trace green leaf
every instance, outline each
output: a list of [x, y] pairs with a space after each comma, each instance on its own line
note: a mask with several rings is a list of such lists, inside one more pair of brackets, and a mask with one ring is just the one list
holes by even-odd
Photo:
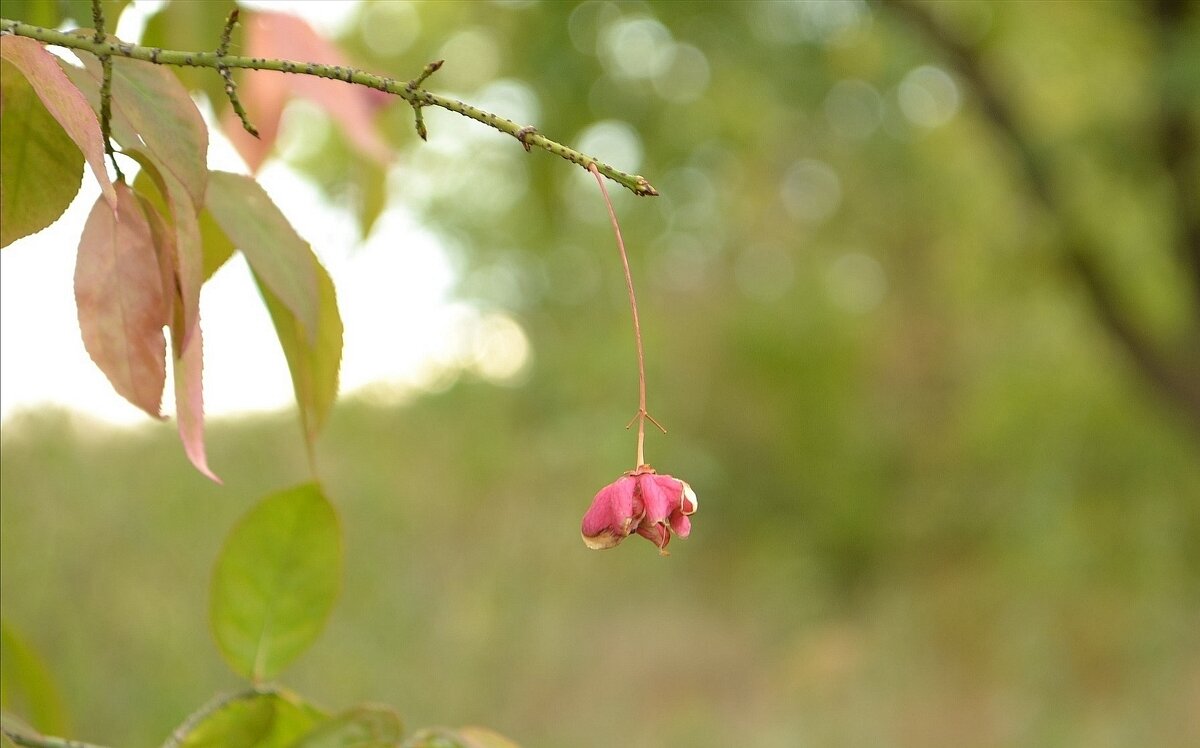
[[332, 282], [306, 242], [298, 236], [282, 214], [258, 184], [250, 177], [214, 171], [210, 177], [208, 207], [219, 226], [247, 258], [271, 316], [290, 370], [310, 457], [316, 439], [328, 416], [337, 395], [343, 329]]
[[336, 514], [318, 486], [312, 482], [268, 496], [239, 521], [228, 538], [216, 564], [212, 586], [211, 621], [218, 647], [234, 671], [257, 681], [270, 678], [308, 647], [321, 631], [337, 595], [341, 579], [342, 557], [340, 534]]
[[217, 223], [237, 248], [242, 251], [254, 272], [302, 325], [306, 338], [311, 342], [316, 339], [320, 309], [316, 263], [312, 261], [312, 249], [294, 230], [263, 189], [251, 177], [216, 171], [211, 174], [207, 205]]
[[289, 692], [260, 692], [253, 691], [225, 697], [220, 697], [188, 718], [164, 744], [163, 748], [283, 748], [294, 745], [297, 739], [309, 732], [314, 726], [325, 720], [325, 715]]
[[[75, 25], [90, 28], [92, 24], [91, 5], [90, 0], [0, 0], [0, 16], [21, 21], [46, 28], [59, 28], [68, 20], [74, 21]], [[110, 30], [115, 29], [121, 13], [130, 0], [102, 0], [106, 26]]]
[[105, 153], [102, 134], [97, 117], [83, 94], [70, 80], [59, 65], [58, 60], [39, 43], [31, 39], [16, 37], [0, 37], [0, 55], [21, 70], [43, 104], [81, 151], [92, 170], [108, 202], [115, 208], [116, 198], [104, 161]]
[[0, 60], [0, 158], [0, 247], [41, 230], [59, 218], [78, 191], [82, 180], [83, 154], [43, 104], [20, 70], [6, 61]]
[[392, 711], [383, 707], [361, 706], [350, 710], [319, 725], [294, 744], [291, 748], [386, 748], [397, 745], [402, 736], [403, 730], [401, 719]]
[[44, 663], [35, 650], [21, 638], [7, 622], [0, 621], [0, 708], [22, 714], [33, 725], [46, 732], [62, 734], [69, 730], [64, 703]]
[[269, 312], [290, 370], [310, 458], [312, 460], [315, 442], [328, 417], [337, 396], [343, 328], [337, 308], [334, 288], [330, 278], [313, 256], [310, 260], [317, 271], [320, 307], [316, 342], [310, 343], [299, 321], [279, 298], [275, 296], [255, 272], [255, 278]]

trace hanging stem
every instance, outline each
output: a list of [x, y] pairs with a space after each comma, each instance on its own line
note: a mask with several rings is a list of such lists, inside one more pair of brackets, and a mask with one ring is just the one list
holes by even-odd
[[622, 262], [631, 309], [636, 345], [639, 387], [638, 412], [625, 428], [629, 429], [635, 421], [638, 425], [636, 469], [645, 466], [644, 451], [645, 423], [647, 419], [666, 434], [666, 429], [647, 413], [646, 396], [646, 382], [644, 360], [644, 350], [637, 304], [629, 263], [618, 221], [603, 178], [595, 164], [590, 164], [588, 168], [596, 179], [604, 198], [614, 232]]

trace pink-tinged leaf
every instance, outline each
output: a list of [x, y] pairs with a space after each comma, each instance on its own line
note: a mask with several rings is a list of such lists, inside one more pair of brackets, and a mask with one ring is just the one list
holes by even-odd
[[[204, 205], [207, 173], [208, 132], [202, 118], [187, 90], [167, 67], [130, 59], [113, 58], [112, 115], [118, 139], [126, 149], [142, 148], [154, 159], [161, 172], [171, 174], [187, 191], [196, 213]], [[85, 53], [79, 55], [92, 79], [98, 82], [102, 80], [102, 67], [94, 56]], [[131, 132], [140, 137], [141, 143], [131, 142], [127, 135]]]
[[177, 344], [185, 345], [198, 326], [200, 288], [205, 280], [203, 252], [199, 218], [185, 188], [171, 173], [160, 170], [153, 156], [135, 147], [124, 152], [141, 164], [143, 171], [157, 190], [157, 204], [166, 204], [164, 214], [170, 215], [175, 235], [174, 247], [175, 259], [174, 266], [182, 307], [182, 320], [175, 330]]
[[95, 113], [82, 93], [67, 77], [54, 57], [40, 43], [28, 38], [6, 36], [0, 38], [0, 55], [22, 71], [43, 104], [83, 154], [101, 187], [102, 192], [112, 208], [116, 206], [116, 196], [104, 163], [104, 148], [101, 130]]
[[[159, 266], [164, 298], [170, 300], [173, 310], [171, 315], [173, 371], [178, 428], [185, 453], [198, 471], [215, 482], [222, 482], [208, 467], [204, 439], [204, 422], [202, 376], [203, 365], [202, 336], [198, 321], [194, 333], [184, 341], [184, 316], [177, 278], [175, 235], [156, 203], [155, 198], [161, 203], [161, 195], [147, 196], [139, 192], [137, 196], [149, 224]], [[152, 180], [146, 171], [138, 177], [147, 182]]]
[[119, 394], [151, 415], [159, 418], [162, 392], [165, 382], [165, 341], [162, 329], [169, 321], [169, 305], [163, 297], [162, 278], [150, 226], [136, 198], [126, 185], [118, 183], [114, 187], [117, 197], [117, 211], [113, 211], [101, 197], [86, 221], [79, 247], [75, 275], [75, 290], [80, 327], [85, 348]]
[[[355, 149], [372, 159], [385, 163], [390, 159], [390, 151], [375, 127], [373, 113], [378, 107], [380, 92], [344, 82], [310, 76], [251, 71], [239, 83], [240, 96], [261, 136], [257, 140], [244, 131], [239, 120], [229, 112], [222, 125], [253, 172], [257, 170], [273, 146], [282, 112], [287, 99], [294, 96], [309, 99], [322, 108], [340, 126]], [[298, 17], [282, 13], [257, 11], [243, 17], [246, 25], [246, 56], [277, 58], [347, 67], [347, 62], [339, 50]]]
[[182, 355], [176, 354], [173, 361], [174, 380], [178, 429], [186, 455], [198, 471], [217, 483], [221, 483], [220, 478], [214, 474], [208, 466], [204, 438], [204, 413], [202, 379], [203, 361], [203, 334], [198, 326], [183, 348]]
[[[117, 108], [114, 101], [112, 132], [114, 138], [122, 147], [122, 152], [137, 161], [149, 175], [169, 209], [176, 234], [177, 267], [183, 302], [185, 341], [197, 327], [200, 288], [205, 278], [200, 230], [197, 214], [201, 206], [196, 205], [191, 189], [177, 176], [178, 166], [172, 167], [163, 160], [162, 148], [152, 150], [148, 144], [168, 138], [168, 133], [162, 131], [163, 123], [150, 117], [130, 118], [129, 113], [143, 104], [135, 101]], [[99, 81], [90, 71], [63, 65], [64, 72], [86, 97], [93, 109], [99, 109]], [[206, 157], [207, 130], [202, 133], [205, 144], [203, 148], [186, 148], [193, 163], [198, 157], [201, 164]], [[206, 184], [208, 171], [205, 165], [202, 182]], [[173, 86], [163, 84], [170, 89], [178, 86], [177, 81]]]
[[301, 325], [302, 336], [309, 345], [313, 344], [318, 334], [318, 323], [321, 313], [321, 300], [318, 287], [318, 266], [308, 244], [295, 231], [259, 184], [247, 176], [215, 171], [210, 174], [207, 206], [217, 223], [236, 247], [242, 251], [255, 274]]
[[81, 184], [84, 159], [79, 150], [42, 103], [34, 89], [17, 67], [0, 58], [0, 247], [7, 246], [18, 239], [40, 231], [57, 220], [73, 199]]

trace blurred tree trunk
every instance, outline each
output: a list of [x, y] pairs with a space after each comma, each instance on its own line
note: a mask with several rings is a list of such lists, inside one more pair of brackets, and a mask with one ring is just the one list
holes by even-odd
[[1116, 282], [1102, 264], [1102, 252], [1072, 218], [1052, 186], [1051, 167], [1019, 123], [1012, 104], [1002, 93], [975, 49], [949, 34], [925, 8], [909, 0], [885, 0], [885, 7], [922, 34], [975, 97], [983, 115], [997, 135], [1014, 150], [1033, 196], [1060, 227], [1060, 259], [1085, 289], [1097, 321], [1125, 351], [1132, 363], [1168, 406], [1179, 413], [1200, 434], [1200, 189], [1197, 185], [1196, 126], [1189, 117], [1190, 96], [1172, 72], [1187, 40], [1185, 27], [1200, 5], [1186, 0], [1161, 0], [1145, 7], [1146, 19], [1159, 51], [1157, 128], [1149, 136], [1156, 138], [1162, 168], [1171, 181], [1174, 197], [1175, 260], [1186, 275], [1192, 291], [1192, 317], [1184, 334], [1174, 343], [1161, 342], [1148, 333], [1124, 304]]

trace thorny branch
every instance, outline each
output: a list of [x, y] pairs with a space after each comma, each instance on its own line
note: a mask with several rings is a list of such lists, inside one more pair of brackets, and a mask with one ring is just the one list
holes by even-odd
[[625, 187], [637, 195], [654, 196], [660, 194], [644, 177], [623, 172], [604, 162], [543, 136], [535, 130], [455, 99], [432, 93], [418, 86], [349, 67], [279, 59], [245, 57], [218, 53], [168, 50], [116, 41], [103, 41], [95, 38], [43, 28], [15, 20], [0, 19], [0, 35], [13, 35], [31, 38], [48, 44], [86, 51], [98, 56], [117, 56], [158, 64], [195, 67], [251, 69], [321, 77], [374, 88], [400, 97], [416, 108], [430, 106], [446, 109], [489, 126], [515, 138], [525, 147], [538, 147], [588, 170], [594, 165], [601, 174]]

